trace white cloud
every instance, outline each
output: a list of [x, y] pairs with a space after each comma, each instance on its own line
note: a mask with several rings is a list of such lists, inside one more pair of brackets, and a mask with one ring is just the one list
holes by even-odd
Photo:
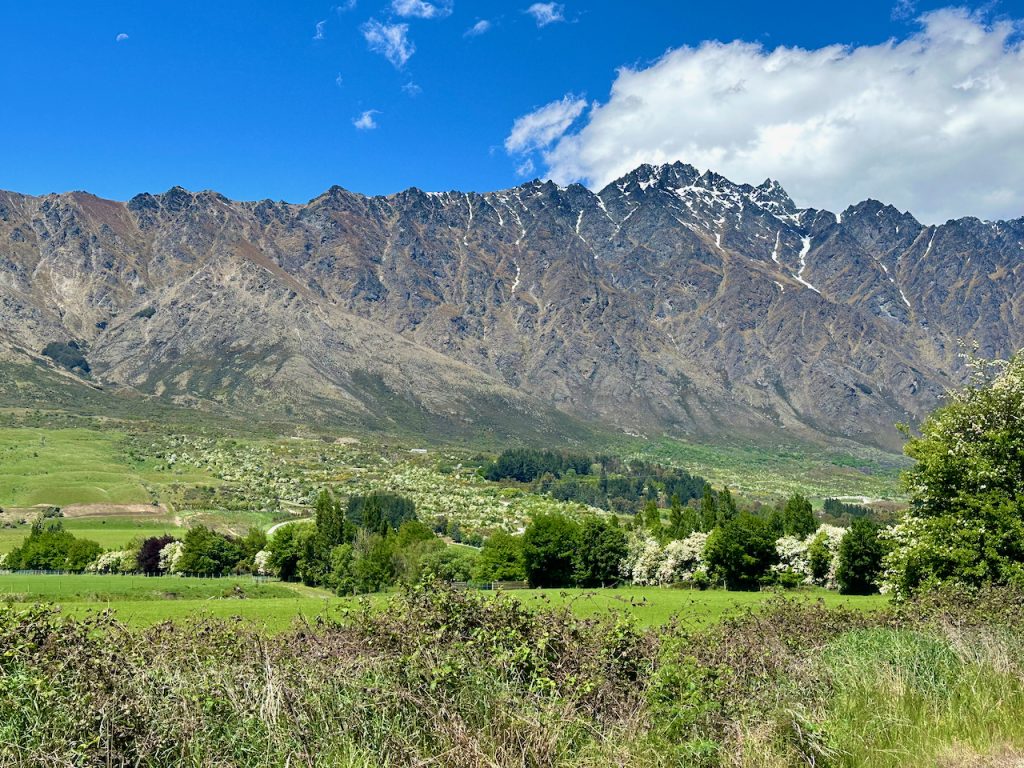
[[545, 3], [537, 2], [530, 6], [525, 12], [533, 16], [538, 27], [543, 27], [556, 22], [564, 21], [564, 5], [552, 2]]
[[467, 37], [473, 37], [482, 35], [489, 31], [492, 25], [489, 20], [484, 19], [478, 21], [472, 26], [465, 31], [464, 36]]
[[335, 12], [339, 14], [351, 11], [355, 9], [357, 4], [357, 0], [347, 0], [334, 7]]
[[399, 16], [429, 19], [446, 17], [452, 13], [452, 4], [450, 0], [436, 4], [422, 0], [392, 0], [391, 6], [394, 13]]
[[407, 96], [414, 97], [418, 95], [422, 92], [422, 88], [414, 82], [410, 81], [402, 86], [402, 90]]
[[340, 72], [339, 72], [336, 77], [335, 79], [335, 83], [337, 87], [341, 88], [343, 85], [344, 81], [342, 76]]
[[377, 110], [370, 109], [365, 111], [358, 117], [352, 120], [354, 126], [359, 130], [375, 130], [378, 126], [374, 116], [381, 113]]
[[385, 24], [373, 18], [362, 25], [361, 30], [371, 51], [382, 54], [397, 68], [401, 69], [415, 52], [415, 46], [408, 38], [408, 24]]
[[115, 38], [115, 42], [123, 42], [129, 40], [129, 35], [125, 33], [119, 33]]
[[505, 149], [511, 153], [524, 153], [546, 148], [565, 134], [575, 120], [582, 114], [587, 104], [584, 99], [568, 94], [560, 100], [552, 102], [534, 111], [515, 120], [511, 131], [505, 142]]
[[516, 175], [523, 177], [528, 177], [533, 175], [535, 171], [535, 166], [533, 160], [530, 158], [526, 158], [523, 162], [516, 167]]
[[315, 26], [315, 33], [312, 39], [316, 41], [320, 41], [324, 40], [324, 32], [326, 25], [326, 21], [318, 21]]
[[769, 176], [780, 180], [799, 203], [837, 210], [871, 196], [910, 210], [927, 223], [955, 216], [1014, 217], [1024, 215], [1024, 189], [1019, 176], [1024, 164], [1024, 50], [1020, 42], [1021, 22], [1002, 20], [992, 23], [963, 9], [944, 9], [920, 16], [917, 31], [905, 40], [852, 48], [836, 45], [814, 50], [781, 47], [769, 51], [757, 44], [708, 42], [671, 51], [647, 68], [619, 70], [607, 102], [593, 107], [581, 129], [569, 131], [582, 106], [569, 97], [517, 120], [505, 146], [514, 153], [551, 146], [543, 155], [550, 176], [557, 181], [583, 180], [598, 188], [642, 163], [681, 161], [716, 170], [739, 182], [756, 183]]

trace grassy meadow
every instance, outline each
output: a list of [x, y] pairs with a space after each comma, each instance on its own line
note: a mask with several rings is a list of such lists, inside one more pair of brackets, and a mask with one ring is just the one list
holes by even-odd
[[[24, 606], [36, 603], [56, 604], [63, 613], [80, 617], [99, 610], [109, 611], [127, 626], [140, 628], [166, 621], [192, 621], [200, 618], [241, 619], [273, 634], [291, 628], [297, 620], [337, 616], [366, 603], [380, 610], [396, 597], [390, 593], [358, 597], [336, 597], [328, 591], [275, 581], [257, 581], [250, 577], [210, 579], [81, 574], [56, 575], [0, 574], [0, 602]], [[567, 610], [579, 618], [626, 616], [642, 628], [664, 626], [674, 622], [693, 627], [706, 625], [746, 610], [756, 610], [775, 595], [770, 592], [729, 592], [721, 590], [704, 591], [653, 587], [624, 587], [612, 589], [541, 589], [514, 591], [505, 593], [532, 611]], [[822, 588], [789, 593], [795, 600], [863, 611], [876, 611], [888, 605], [883, 596], [842, 596]]]
[[171, 473], [157, 468], [160, 462], [154, 458], [133, 461], [124, 451], [123, 432], [81, 428], [63, 429], [9, 427], [0, 429], [0, 507], [31, 507], [37, 505], [110, 504], [142, 504], [159, 502], [169, 484], [210, 483], [210, 477], [203, 472]]

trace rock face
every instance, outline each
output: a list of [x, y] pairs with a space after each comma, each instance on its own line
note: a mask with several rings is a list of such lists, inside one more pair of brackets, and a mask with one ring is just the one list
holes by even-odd
[[180, 188], [119, 203], [80, 193], [33, 197], [0, 192], [0, 353], [9, 360], [39, 358], [47, 344], [74, 341], [85, 351], [93, 380], [187, 403], [216, 401], [232, 407], [318, 418], [357, 417], [384, 427], [437, 417], [515, 434], [510, 423], [532, 421], [553, 434], [566, 427], [561, 414], [634, 432], [687, 436], [782, 433], [819, 442], [840, 437], [889, 448], [900, 442], [892, 424], [921, 417], [963, 373], [958, 340], [976, 342], [982, 355], [1005, 355], [1024, 345], [1024, 219], [992, 223], [967, 218], [932, 227], [871, 199], [841, 213], [797, 208], [777, 182], [739, 186], [716, 174], [676, 164], [638, 169], [599, 192], [538, 182], [488, 194], [406, 192], [371, 198], [335, 187], [305, 205], [232, 201], [212, 192], [194, 194]]

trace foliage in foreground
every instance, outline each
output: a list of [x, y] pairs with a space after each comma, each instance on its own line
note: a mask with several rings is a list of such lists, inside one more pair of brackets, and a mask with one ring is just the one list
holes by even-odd
[[529, 612], [511, 597], [419, 589], [405, 592], [379, 613], [363, 606], [329, 624], [299, 627], [271, 642], [236, 622], [157, 626], [136, 635], [106, 616], [75, 623], [44, 609], [0, 611], [0, 765], [25, 765], [450, 766], [772, 765], [911, 766], [969, 764], [971, 755], [1024, 753], [1024, 595], [1008, 591], [938, 595], [888, 614], [866, 615], [787, 601], [707, 627], [642, 633], [621, 616], [582, 621], [568, 612]]
[[906, 596], [943, 584], [981, 585], [988, 584], [1014, 584], [1024, 586], [1024, 372], [1024, 352], [1005, 363], [974, 363], [979, 370], [972, 384], [949, 394], [949, 403], [936, 411], [921, 425], [921, 436], [910, 439], [905, 452], [917, 462], [903, 477], [911, 498], [911, 511], [893, 533], [894, 547], [888, 558], [888, 579], [897, 596]]

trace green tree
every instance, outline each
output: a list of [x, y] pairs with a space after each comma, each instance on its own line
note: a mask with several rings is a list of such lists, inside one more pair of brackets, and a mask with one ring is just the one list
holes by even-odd
[[773, 532], [767, 520], [745, 513], [741, 513], [724, 525], [714, 530], [708, 537], [704, 555], [709, 575], [714, 580], [723, 582], [728, 590], [755, 590], [778, 559]]
[[503, 532], [496, 532], [485, 540], [476, 563], [476, 569], [473, 575], [476, 580], [484, 582], [503, 581], [521, 581], [527, 578], [523, 551], [522, 538]]
[[335, 546], [331, 551], [330, 558], [330, 570], [327, 585], [339, 595], [351, 595], [357, 591], [357, 583], [353, 569], [354, 558], [353, 545], [348, 543]]
[[894, 534], [895, 546], [885, 561], [897, 595], [901, 597], [943, 582], [968, 585], [1024, 583], [1024, 354], [1019, 354], [1003, 366], [974, 364], [978, 371], [970, 384], [949, 394], [947, 404], [930, 415], [920, 427], [920, 436], [909, 439], [905, 451], [916, 463], [904, 474], [904, 483], [911, 496], [911, 507]]
[[738, 509], [730, 491], [726, 485], [718, 497], [717, 508], [716, 525], [721, 526], [735, 519], [738, 514]]
[[527, 527], [523, 537], [523, 552], [527, 578], [533, 587], [563, 587], [572, 584], [574, 552], [579, 534], [579, 526], [564, 515], [556, 513], [538, 514]]
[[717, 500], [710, 484], [705, 484], [702, 494], [699, 511], [699, 524], [701, 532], [709, 532], [716, 526], [718, 517]]
[[355, 536], [355, 526], [347, 517], [339, 501], [334, 498], [330, 492], [324, 489], [318, 495], [314, 505], [317, 545], [318, 554], [322, 557], [326, 557], [333, 548], [339, 545], [351, 542]]
[[84, 570], [86, 566], [102, 553], [102, 549], [98, 543], [88, 540], [80, 540], [64, 529], [59, 519], [48, 523], [38, 519], [32, 526], [28, 535], [22, 543], [8, 554], [5, 567], [12, 570], [63, 570], [77, 572]]
[[188, 530], [182, 540], [183, 546], [181, 557], [178, 562], [178, 569], [181, 573], [212, 577], [221, 576], [231, 571], [242, 558], [244, 553], [238, 542], [203, 526], [194, 526]]
[[351, 570], [356, 587], [360, 592], [377, 592], [393, 584], [396, 576], [393, 545], [390, 538], [362, 529], [357, 536], [353, 548], [353, 560]]
[[300, 577], [300, 564], [305, 550], [304, 537], [316, 532], [308, 531], [309, 524], [296, 523], [278, 527], [268, 541], [267, 548], [270, 553], [269, 564], [271, 568], [275, 570], [283, 581], [297, 581]]
[[782, 519], [784, 535], [791, 536], [802, 539], [814, 533], [818, 528], [818, 522], [814, 515], [811, 503], [800, 494], [794, 494], [787, 502], [783, 511]]
[[614, 522], [595, 517], [590, 517], [584, 521], [581, 527], [574, 557], [574, 581], [581, 587], [603, 587], [615, 584], [619, 581], [619, 567], [627, 552], [627, 536]]
[[884, 547], [879, 535], [879, 527], [867, 518], [856, 518], [840, 542], [838, 554], [839, 560], [836, 575], [840, 593], [860, 595], [873, 594], [879, 592], [878, 579], [881, 572], [884, 553]]
[[668, 530], [667, 532], [670, 538], [675, 539], [685, 538], [689, 531], [684, 532], [684, 520], [683, 507], [678, 495], [673, 495], [670, 504]]
[[648, 500], [645, 505], [642, 514], [642, 523], [655, 537], [660, 539], [664, 535], [664, 531], [661, 518], [661, 513], [655, 500]]
[[832, 561], [832, 554], [828, 546], [828, 536], [823, 532], [812, 540], [807, 549], [808, 564], [813, 582], [820, 585], [827, 581]]
[[349, 500], [346, 514], [349, 521], [358, 526], [381, 535], [386, 535], [389, 529], [398, 529], [405, 520], [416, 519], [415, 503], [410, 499], [390, 492], [373, 492], [364, 496], [352, 496]]
[[443, 546], [426, 553], [423, 557], [420, 564], [423, 579], [436, 579], [449, 582], [462, 582], [469, 581], [472, 577], [478, 556], [475, 552], [461, 547]]

